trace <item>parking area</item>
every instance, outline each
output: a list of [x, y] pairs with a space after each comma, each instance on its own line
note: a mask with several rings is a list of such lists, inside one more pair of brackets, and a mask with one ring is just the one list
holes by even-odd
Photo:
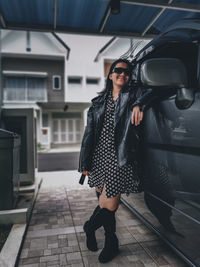
[[[85, 235], [82, 228], [83, 223], [87, 220], [97, 203], [97, 199], [94, 190], [88, 188], [86, 183], [82, 186], [78, 184], [79, 173], [73, 171], [41, 173], [43, 182], [39, 192], [25, 239], [19, 259], [18, 266], [23, 267], [71, 266], [75, 267], [88, 266], [102, 266], [98, 261], [98, 255], [103, 247], [104, 239], [103, 228], [98, 229], [96, 233], [99, 250], [95, 252], [88, 251], [85, 242]], [[187, 266], [184, 262], [138, 219], [121, 203], [116, 216], [117, 224], [117, 233], [120, 244], [120, 254], [111, 262], [103, 265], [108, 266]]]

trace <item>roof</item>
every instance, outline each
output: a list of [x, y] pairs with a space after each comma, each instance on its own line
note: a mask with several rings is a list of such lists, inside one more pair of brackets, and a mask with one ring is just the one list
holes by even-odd
[[[133, 36], [139, 38], [151, 38], [164, 30], [173, 23], [184, 18], [200, 18], [200, 7], [199, 0], [113, 0], [56, 0], [0, 0], [0, 27], [6, 29], [36, 30], [43, 31], [70, 33], [91, 34], [98, 34], [114, 36]], [[120, 14], [113, 14], [111, 3], [116, 3], [120, 1]]]
[[101, 54], [107, 49], [112, 45], [110, 44], [114, 44], [112, 43], [118, 39], [115, 37], [114, 37], [110, 39], [98, 52], [94, 60], [94, 62], [97, 62]]
[[71, 50], [67, 44], [55, 33], [53, 31], [52, 34], [56, 39], [67, 51], [66, 59], [68, 60], [69, 58], [70, 50]]

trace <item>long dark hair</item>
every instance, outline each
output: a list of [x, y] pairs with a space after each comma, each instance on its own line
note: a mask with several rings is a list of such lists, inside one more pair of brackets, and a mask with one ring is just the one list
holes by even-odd
[[[132, 71], [132, 64], [126, 59], [120, 58], [116, 60], [112, 63], [112, 64], [110, 68], [109, 72], [106, 79], [106, 83], [105, 87], [102, 91], [98, 92], [98, 94], [103, 95], [105, 93], [106, 93], [113, 88], [113, 84], [111, 78], [110, 80], [109, 76], [113, 71], [113, 70], [117, 64], [122, 62], [127, 64], [128, 68], [130, 72], [131, 73]], [[131, 78], [131, 76], [130, 74], [130, 78]], [[130, 79], [128, 80], [130, 81]]]

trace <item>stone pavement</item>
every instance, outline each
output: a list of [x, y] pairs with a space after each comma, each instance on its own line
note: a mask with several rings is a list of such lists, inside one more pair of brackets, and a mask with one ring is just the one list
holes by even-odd
[[[157, 266], [187, 266], [160, 239], [145, 226], [125, 207], [121, 203], [116, 215], [117, 225], [117, 233], [120, 244], [120, 254], [112, 261], [106, 264], [100, 264], [98, 261], [98, 255], [104, 243], [104, 236], [102, 228], [98, 229], [96, 233], [99, 250], [95, 252], [88, 251], [85, 244], [85, 235], [82, 228], [83, 224], [88, 218], [97, 204], [97, 199], [94, 190], [78, 184], [79, 175], [76, 172], [60, 172], [54, 173], [54, 180], [53, 173], [47, 175], [40, 189], [26, 236], [17, 266], [22, 267], [49, 267], [66, 266], [77, 267], [86, 266], [93, 267], [104, 266], [115, 267], [132, 266], [139, 267], [146, 266], [150, 267]], [[67, 177], [73, 177], [73, 180], [69, 178]]]

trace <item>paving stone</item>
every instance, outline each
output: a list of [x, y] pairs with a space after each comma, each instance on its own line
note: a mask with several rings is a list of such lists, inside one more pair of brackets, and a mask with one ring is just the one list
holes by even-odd
[[76, 264], [71, 264], [71, 267], [84, 267], [83, 263], [78, 263]]
[[66, 239], [67, 235], [58, 235], [58, 239]]
[[40, 262], [39, 267], [46, 267], [46, 263], [41, 263]]
[[51, 255], [51, 249], [45, 249], [43, 253], [44, 256]]
[[78, 265], [76, 266], [82, 265], [83, 262], [82, 259], [80, 260], [74, 260], [68, 261], [68, 263], [71, 267], [73, 265], [71, 264]]
[[68, 246], [74, 246], [78, 245], [78, 241], [76, 240], [69, 240], [68, 242]]
[[70, 247], [62, 247], [61, 249], [62, 253], [66, 253], [75, 252], [79, 251], [79, 247], [77, 246], [72, 246]]
[[62, 251], [61, 248], [55, 248], [51, 249], [51, 255], [61, 254]]
[[30, 241], [26, 240], [25, 240], [23, 244], [23, 248], [26, 249], [26, 248], [30, 248], [31, 239]]
[[51, 256], [52, 255], [48, 256], [40, 257], [40, 262], [47, 262], [54, 261], [58, 260], [58, 255], [53, 255]]
[[55, 267], [59, 267], [60, 266], [59, 261], [49, 261], [51, 262], [47, 262], [46, 265], [48, 267], [50, 266], [53, 267], [51, 266]]
[[142, 241], [141, 246], [145, 248], [145, 249], [154, 260], [159, 266], [171, 265], [175, 264], [175, 266], [187, 266], [187, 264], [177, 257], [175, 253], [161, 240], [155, 240], [153, 241], [147, 242], [143, 242]]
[[21, 254], [21, 258], [27, 258], [28, 257], [28, 253], [29, 249], [24, 248], [23, 250], [22, 248]]
[[28, 255], [29, 258], [36, 257], [38, 257], [43, 256], [44, 252], [44, 251], [40, 249], [41, 250], [29, 250]]
[[80, 252], [75, 252], [73, 253], [68, 253], [67, 256], [67, 261], [76, 260], [77, 260], [81, 259], [81, 255]]
[[30, 249], [43, 249], [47, 248], [47, 239], [45, 238], [38, 238], [36, 239], [32, 239], [31, 243], [30, 244]]
[[48, 249], [54, 248], [58, 248], [58, 243], [50, 243], [52, 244], [48, 244]]
[[48, 245], [50, 243], [54, 243], [58, 241], [58, 236], [56, 235], [54, 236], [49, 236], [47, 237]]
[[87, 251], [82, 251], [81, 253], [83, 257], [88, 256], [95, 256], [95, 259], [97, 257], [100, 252], [100, 250], [94, 252], [89, 250], [85, 250]]
[[122, 238], [124, 239], [120, 239], [119, 244], [120, 245], [131, 244], [135, 242], [138, 242], [132, 238]]
[[20, 265], [17, 267], [40, 267], [40, 265], [38, 264], [28, 264], [24, 265]]
[[60, 259], [60, 266], [66, 266], [67, 263], [66, 256], [65, 254], [61, 254], [59, 255]]
[[20, 264], [26, 265], [29, 264], [35, 264], [40, 262], [40, 258], [38, 257], [32, 257], [34, 258], [30, 258], [22, 259], [20, 260]]
[[75, 233], [75, 231], [74, 227], [67, 227], [65, 228], [51, 229], [43, 230], [33, 231], [29, 231], [27, 235], [29, 237], [27, 238], [36, 237], [45, 237], [53, 235], [53, 236], [56, 235], [72, 233]]
[[[50, 188], [41, 186], [33, 212], [31, 220], [20, 256], [19, 267], [53, 267], [59, 266], [72, 267], [100, 267], [103, 265], [98, 262], [98, 256], [104, 244], [104, 229], [102, 227], [96, 231], [96, 237], [98, 241], [98, 251], [94, 252], [89, 251], [86, 246], [86, 237], [83, 228], [83, 224], [91, 215], [98, 203], [94, 189], [72, 190], [68, 190], [67, 186]], [[117, 235], [119, 239], [120, 249], [120, 254], [110, 262], [102, 266], [108, 267], [128, 267], [132, 266], [137, 267], [185, 267], [186, 265], [153, 233], [134, 216], [127, 208], [120, 204], [116, 214], [117, 228]]]
[[66, 236], [64, 237], [66, 238], [58, 239], [58, 247], [64, 247], [68, 246], [68, 240]]

